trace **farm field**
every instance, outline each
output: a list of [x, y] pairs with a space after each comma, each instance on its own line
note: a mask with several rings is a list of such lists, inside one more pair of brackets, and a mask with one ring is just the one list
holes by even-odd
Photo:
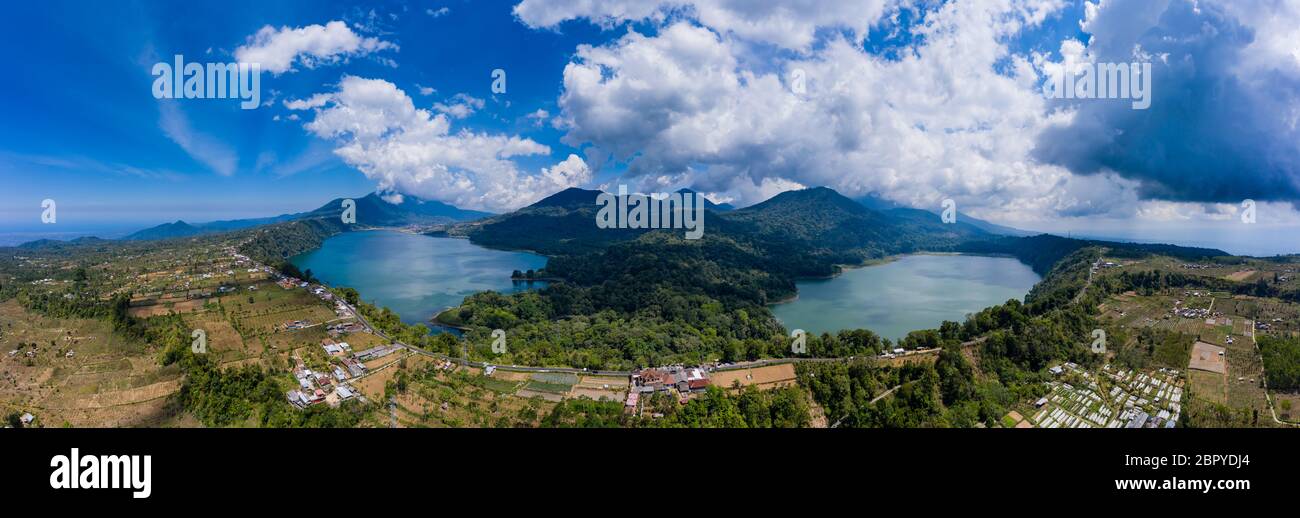
[[[1184, 356], [1189, 396], [1187, 404], [1190, 423], [1195, 426], [1273, 426], [1272, 413], [1263, 385], [1264, 367], [1252, 340], [1255, 333], [1296, 334], [1300, 305], [1276, 299], [1255, 297], [1218, 291], [1176, 288], [1141, 294], [1132, 291], [1110, 296], [1100, 305], [1101, 319], [1115, 336], [1124, 337], [1124, 347], [1140, 349], [1137, 337], [1143, 329], [1166, 330], [1186, 335], [1191, 350]], [[1287, 285], [1295, 283], [1295, 266], [1249, 259], [1245, 265], [1186, 265], [1167, 259], [1132, 265], [1130, 269], [1147, 268], [1154, 264], [1160, 270], [1215, 277], [1236, 282], [1270, 282]], [[1157, 360], [1177, 352], [1172, 343], [1151, 353], [1159, 364], [1167, 364], [1168, 360]], [[1281, 402], [1292, 397], [1276, 394], [1278, 414], [1282, 413]], [[1300, 404], [1297, 397], [1291, 406]]]
[[604, 400], [619, 401], [625, 398], [630, 381], [625, 377], [595, 376], [582, 376], [579, 382], [573, 386], [567, 397], [572, 398], [586, 397], [595, 400]]
[[175, 421], [177, 410], [165, 400], [180, 388], [179, 369], [158, 365], [152, 349], [132, 343], [117, 336], [106, 323], [93, 320], [45, 318], [29, 313], [12, 300], [0, 303], [0, 351], [17, 353], [0, 355], [0, 412], [32, 412], [43, 426], [166, 426]]
[[449, 370], [440, 368], [431, 361], [417, 366], [409, 364], [395, 375], [408, 377], [405, 392], [399, 391], [393, 395], [397, 405], [398, 427], [535, 427], [553, 407], [555, 403], [544, 398], [528, 398], [510, 394], [498, 389], [513, 387], [522, 381], [485, 377], [473, 370], [457, 368]]
[[760, 389], [777, 388], [795, 384], [796, 378], [794, 364], [781, 364], [749, 369], [745, 369], [716, 372], [712, 374], [712, 383], [717, 386], [734, 391], [741, 387], [753, 385]]

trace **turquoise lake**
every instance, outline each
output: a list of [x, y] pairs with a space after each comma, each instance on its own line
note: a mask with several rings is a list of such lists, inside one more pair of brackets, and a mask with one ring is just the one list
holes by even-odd
[[1041, 278], [1027, 266], [1014, 258], [961, 255], [911, 255], [884, 264], [846, 270], [836, 278], [798, 281], [798, 300], [770, 306], [776, 317], [790, 330], [798, 328], [813, 334], [860, 328], [869, 329], [884, 338], [896, 340], [915, 330], [937, 328], [945, 319], [962, 323], [967, 315], [1012, 299], [1022, 299]]
[[339, 234], [324, 241], [320, 248], [291, 258], [291, 262], [301, 270], [311, 269], [314, 276], [330, 286], [346, 286], [356, 288], [366, 301], [391, 308], [408, 324], [426, 324], [438, 311], [460, 304], [464, 297], [478, 291], [492, 290], [507, 293], [545, 286], [541, 282], [530, 284], [512, 282], [510, 276], [513, 270], [542, 269], [546, 263], [546, 258], [535, 254], [494, 250], [475, 245], [464, 239], [434, 237], [390, 231], [364, 231]]

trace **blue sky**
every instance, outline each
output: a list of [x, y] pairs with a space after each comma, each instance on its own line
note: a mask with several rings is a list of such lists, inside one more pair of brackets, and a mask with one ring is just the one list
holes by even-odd
[[[1264, 242], [1284, 231], [1300, 236], [1300, 129], [1300, 7], [1283, 0], [1005, 0], [793, 0], [755, 3], [730, 0], [500, 0], [499, 1], [47, 2], [9, 6], [0, 26], [0, 54], [11, 71], [0, 84], [0, 233], [35, 235], [115, 234], [178, 218], [193, 222], [272, 215], [311, 209], [332, 198], [380, 191], [389, 197], [416, 196], [489, 211], [508, 211], [564, 187], [610, 188], [621, 182], [643, 192], [692, 187], [717, 200], [745, 206], [787, 189], [826, 184], [852, 197], [870, 194], [925, 209], [952, 198], [965, 213], [1020, 228], [1200, 244], [1231, 243], [1237, 252], [1274, 253], [1296, 247]], [[151, 66], [178, 54], [193, 62], [234, 62], [242, 56], [264, 60], [258, 109], [243, 111], [233, 99], [154, 99]], [[1151, 109], [1135, 112], [1124, 103], [1045, 99], [1040, 85], [1067, 57], [1074, 61], [1155, 63]], [[39, 224], [40, 202], [49, 197], [58, 203], [59, 229]], [[1257, 200], [1259, 225], [1240, 226], [1244, 199]], [[491, 91], [493, 69], [506, 71], [506, 93]]]
[[[256, 2], [182, 3], [171, 2], [52, 2], [10, 6], [0, 37], [0, 55], [12, 68], [0, 89], [0, 171], [8, 186], [0, 195], [5, 217], [39, 221], [39, 201], [50, 197], [59, 203], [60, 215], [70, 226], [86, 219], [121, 221], [130, 225], [179, 219], [193, 221], [270, 215], [314, 208], [333, 197], [369, 193], [376, 185], [332, 155], [332, 146], [304, 131], [300, 122], [289, 121], [281, 101], [318, 92], [347, 74], [385, 78], [428, 104], [461, 92], [487, 100], [488, 107], [462, 123], [467, 127], [524, 134], [561, 152], [560, 133], [549, 125], [533, 126], [523, 118], [539, 108], [553, 110], [563, 67], [578, 42], [609, 37], [597, 28], [578, 25], [564, 34], [526, 29], [513, 20], [508, 2], [386, 2], [357, 5], [347, 2]], [[150, 66], [180, 53], [189, 61], [235, 61], [231, 52], [264, 25], [299, 27], [342, 19], [354, 27], [373, 24], [374, 34], [401, 47], [398, 51], [351, 58], [347, 63], [306, 68], [276, 77], [262, 73], [262, 98], [275, 103], [255, 110], [240, 110], [236, 101], [219, 99], [160, 101], [152, 97]], [[174, 102], [189, 128], [238, 161], [232, 175], [223, 175], [173, 141], [160, 125], [162, 102]], [[498, 67], [507, 70], [507, 94], [492, 100], [490, 72]], [[418, 96], [416, 84], [437, 89], [437, 94]], [[435, 18], [424, 11], [444, 7], [450, 12]], [[373, 58], [384, 57], [397, 61], [396, 69]]]

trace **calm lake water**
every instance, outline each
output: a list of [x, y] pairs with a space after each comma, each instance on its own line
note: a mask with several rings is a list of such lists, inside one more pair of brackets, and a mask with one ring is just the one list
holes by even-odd
[[960, 255], [912, 255], [882, 265], [846, 270], [839, 277], [797, 282], [798, 300], [771, 306], [776, 317], [790, 330], [798, 328], [816, 334], [846, 329], [867, 328], [885, 338], [896, 340], [915, 330], [935, 328], [945, 320], [963, 322], [966, 315], [1014, 299], [1021, 299], [1041, 278], [1026, 265], [1013, 258]]
[[[319, 249], [293, 257], [290, 262], [302, 270], [311, 269], [314, 276], [332, 286], [356, 287], [364, 300], [391, 308], [408, 324], [428, 323], [429, 319], [443, 309], [460, 304], [465, 296], [480, 291], [491, 290], [506, 293], [528, 289], [528, 284], [511, 282], [510, 275], [513, 270], [539, 269], [545, 266], [547, 258], [530, 253], [493, 250], [475, 245], [464, 239], [442, 238], [388, 231], [364, 231], [339, 234], [326, 240]], [[534, 283], [531, 287], [541, 287], [545, 283]]]

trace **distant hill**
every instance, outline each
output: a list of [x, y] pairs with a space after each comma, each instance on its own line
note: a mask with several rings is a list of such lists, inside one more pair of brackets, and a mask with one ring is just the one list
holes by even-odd
[[40, 239], [23, 243], [14, 248], [29, 250], [54, 250], [77, 246], [93, 245], [111, 243], [109, 240], [91, 236], [86, 236], [69, 240], [45, 239]]
[[599, 249], [613, 242], [635, 238], [643, 230], [617, 229], [600, 229], [595, 225], [596, 201], [602, 191], [577, 188], [568, 188], [515, 211], [478, 220], [453, 224], [432, 234], [470, 237], [475, 243], [497, 248], [531, 250], [550, 255], [579, 253]]
[[[920, 251], [953, 251], [960, 243], [989, 237], [986, 232], [966, 223], [944, 224], [937, 215], [914, 209], [872, 210], [826, 186], [783, 192], [761, 203], [721, 215], [720, 219], [730, 223], [722, 229], [742, 241], [752, 241], [775, 253], [787, 254], [796, 252], [840, 264], [853, 264], [890, 255]], [[747, 230], [744, 225], [754, 225]]]
[[[515, 211], [475, 221], [453, 224], [444, 229], [430, 234], [468, 237], [477, 244], [498, 248], [531, 250], [548, 255], [577, 254], [601, 249], [613, 243], [630, 240], [652, 230], [646, 229], [601, 229], [596, 226], [595, 217], [598, 210], [597, 198], [604, 191], [575, 188], [565, 189]], [[706, 229], [721, 214], [732, 209], [729, 205], [714, 204], [705, 198]], [[695, 193], [686, 188], [678, 191]]]
[[[758, 204], [735, 210], [706, 209], [704, 241], [719, 240], [730, 243], [718, 250], [761, 257], [765, 268], [797, 276], [830, 275], [840, 264], [855, 264], [892, 255], [921, 252], [957, 252], [1006, 254], [1016, 256], [1042, 274], [1065, 255], [1087, 246], [1107, 246], [1118, 253], [1159, 253], [1188, 258], [1227, 255], [1221, 251], [1162, 245], [1139, 245], [1064, 238], [1050, 235], [1025, 236], [1026, 232], [959, 215], [956, 223], [944, 224], [937, 212], [905, 207], [878, 199], [850, 199], [826, 186], [783, 192]], [[551, 256], [569, 256], [605, 250], [612, 246], [637, 241], [645, 247], [663, 241], [642, 238], [649, 233], [665, 234], [671, 240], [681, 239], [681, 232], [640, 229], [599, 229], [595, 224], [597, 190], [570, 188], [516, 211], [467, 223], [452, 224], [440, 233], [470, 238], [474, 243], [497, 248], [531, 250]], [[739, 264], [760, 264], [756, 261], [735, 261]]]
[[[811, 272], [826, 273], [830, 264], [855, 264], [871, 258], [917, 250], [950, 251], [959, 243], [988, 234], [969, 224], [944, 225], [934, 214], [912, 209], [896, 213], [883, 213], [871, 210], [829, 188], [817, 188], [783, 192], [763, 202], [738, 210], [707, 202], [705, 213], [705, 239], [717, 237], [773, 255], [791, 252], [818, 258]], [[596, 198], [602, 191], [570, 188], [513, 212], [467, 223], [451, 225], [442, 233], [467, 237], [479, 244], [499, 248], [532, 250], [548, 255], [569, 255], [604, 249], [614, 243], [630, 241], [655, 229], [600, 229], [595, 224]]]
[[571, 187], [558, 192], [540, 200], [524, 208], [525, 209], [534, 209], [548, 207], [578, 208], [595, 206], [597, 197], [603, 192], [598, 190], [588, 190], [575, 187]]
[[[734, 206], [728, 203], [717, 204], [705, 198], [705, 208], [708, 210], [712, 210], [720, 212], [725, 212], [735, 210]], [[683, 194], [687, 193], [699, 195], [697, 191], [685, 188], [675, 191]]]
[[127, 236], [123, 239], [130, 240], [150, 240], [192, 236], [204, 233], [204, 229], [187, 223], [182, 220], [177, 220], [176, 222], [164, 224], [138, 231]]
[[957, 249], [962, 252], [986, 254], [1005, 254], [1012, 255], [1029, 265], [1038, 273], [1044, 274], [1061, 259], [1080, 249], [1091, 246], [1108, 247], [1111, 256], [1139, 258], [1149, 254], [1164, 255], [1184, 260], [1192, 261], [1231, 256], [1223, 250], [1180, 246], [1167, 244], [1153, 244], [1131, 243], [1076, 239], [1046, 234], [1041, 234], [1036, 236], [1024, 237], [1002, 236], [995, 239], [976, 241], [965, 243]]
[[[405, 196], [400, 204], [389, 203], [375, 193], [371, 193], [361, 198], [355, 198], [357, 224], [375, 226], [400, 226], [416, 224], [441, 224], [478, 219], [493, 215], [485, 212], [461, 209], [445, 203], [429, 200], [423, 200], [410, 196]], [[332, 218], [342, 216], [344, 198], [336, 198], [317, 209], [303, 214], [302, 217], [313, 218]]]
[[728, 216], [734, 221], [750, 221], [760, 223], [763, 228], [774, 231], [782, 230], [806, 237], [815, 235], [826, 229], [842, 226], [846, 223], [883, 223], [879, 213], [863, 206], [827, 187], [815, 187], [809, 189], [786, 191], [757, 204], [734, 211]]
[[[424, 200], [408, 196], [399, 204], [388, 203], [374, 192], [355, 200], [357, 224], [367, 226], [436, 225], [476, 219], [492, 215], [485, 212], [461, 209], [441, 202]], [[343, 198], [337, 198], [312, 211], [262, 218], [217, 221], [195, 224], [191, 224], [180, 220], [141, 230], [124, 237], [125, 240], [150, 240], [186, 237], [235, 230], [291, 221], [315, 218], [336, 218], [341, 215]]]
[[[991, 234], [1022, 237], [1036, 235], [1037, 233], [1000, 225], [975, 218], [959, 211], [957, 215], [957, 223], [966, 223], [983, 231]], [[941, 214], [941, 210], [927, 210], [911, 208], [898, 203], [869, 194], [853, 200], [870, 209], [883, 212], [894, 211], [920, 211], [932, 214]]]
[[1000, 235], [1020, 237], [1026, 237], [1036, 235], [1036, 232], [1028, 231], [989, 222], [972, 217], [959, 212], [958, 215], [958, 221], [967, 223], [988, 233]]

